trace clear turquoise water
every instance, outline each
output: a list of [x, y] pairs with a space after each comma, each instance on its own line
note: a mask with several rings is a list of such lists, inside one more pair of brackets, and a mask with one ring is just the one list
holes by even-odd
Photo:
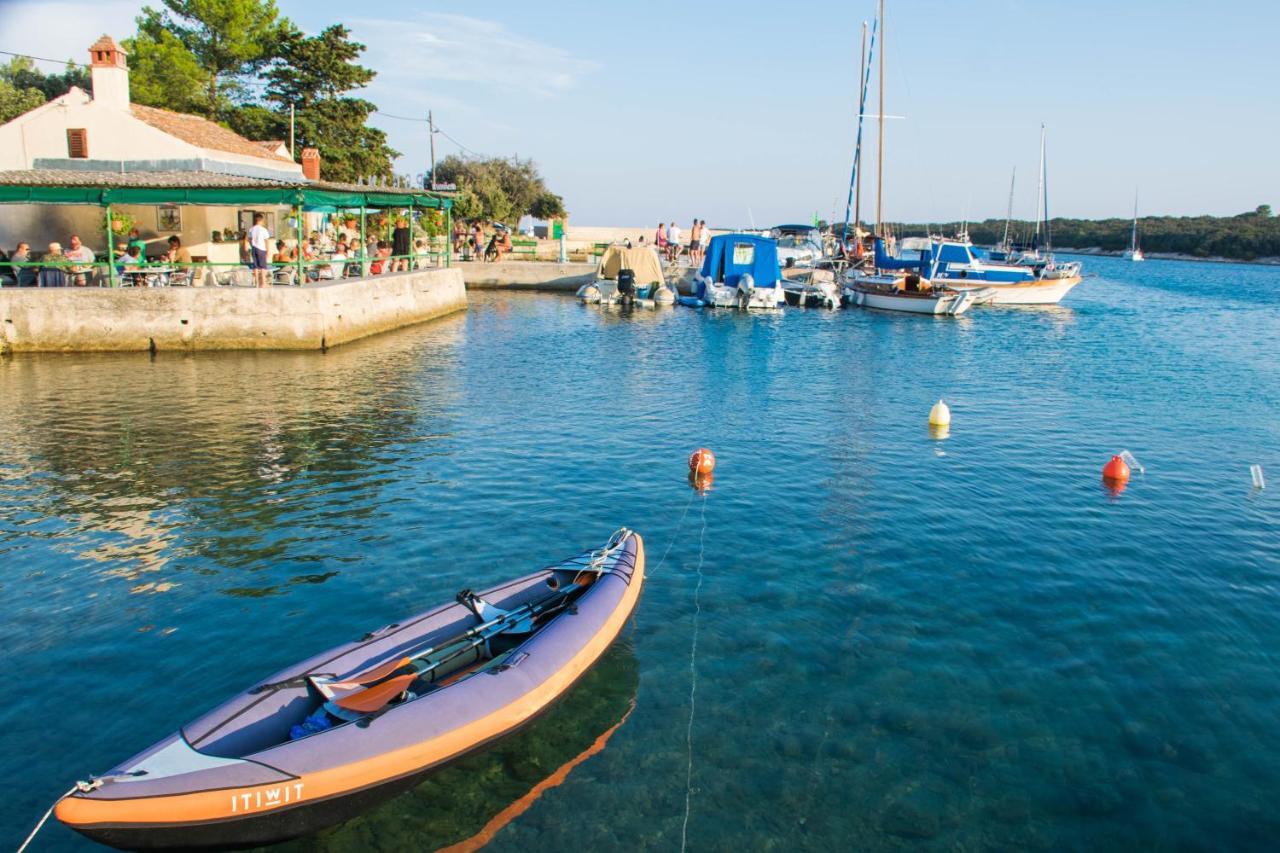
[[[685, 811], [693, 590], [702, 571], [688, 841], [690, 849], [1269, 848], [1280, 833], [1280, 678], [1280, 269], [1090, 258], [1091, 278], [1057, 310], [986, 310], [952, 321], [865, 312], [790, 311], [777, 317], [671, 311], [606, 314], [551, 295], [474, 294], [470, 313], [320, 354], [9, 357], [0, 361], [0, 627], [8, 689], [0, 710], [0, 846], [12, 847], [54, 797], [276, 668], [408, 612], [597, 544], [623, 523], [647, 536], [651, 576], [634, 626], [590, 681], [532, 730], [349, 825], [293, 845], [296, 850], [424, 849], [461, 840], [620, 721], [605, 746], [493, 837], [493, 850], [679, 848]], [[684, 480], [685, 456], [700, 444], [719, 456], [713, 491], [700, 498]], [[1118, 495], [1100, 483], [1102, 463], [1125, 447], [1147, 467]], [[951, 404], [955, 424], [945, 442], [930, 439], [925, 416], [940, 395]], [[50, 825], [39, 849], [86, 849], [74, 833]], [[1249, 464], [1265, 468], [1272, 488], [1252, 491]]]

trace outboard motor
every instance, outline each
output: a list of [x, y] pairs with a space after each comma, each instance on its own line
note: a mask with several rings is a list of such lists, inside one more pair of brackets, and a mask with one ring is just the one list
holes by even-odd
[[618, 271], [617, 284], [617, 288], [622, 304], [631, 304], [635, 297], [636, 293], [634, 269], [622, 269]]

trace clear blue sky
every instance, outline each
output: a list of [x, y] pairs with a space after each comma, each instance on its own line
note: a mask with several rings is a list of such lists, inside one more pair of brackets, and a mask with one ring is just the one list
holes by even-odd
[[[651, 2], [625, 5], [595, 2], [385, 3], [279, 0], [282, 11], [310, 32], [342, 20], [370, 47], [363, 60], [381, 74], [367, 94], [386, 113], [421, 117], [431, 108], [441, 129], [475, 153], [532, 156], [581, 224], [638, 224], [699, 216], [721, 226], [800, 220], [842, 209], [852, 156], [860, 23], [875, 14], [872, 2]], [[906, 118], [887, 123], [885, 219], [919, 221], [1004, 216], [1011, 167], [1019, 170], [1015, 215], [1029, 216], [1034, 205], [1039, 124], [1048, 125], [1050, 212], [1062, 216], [1127, 216], [1137, 187], [1148, 214], [1238, 213], [1268, 202], [1280, 208], [1280, 95], [1280, 7], [1264, 2], [1227, 3], [992, 0], [889, 0], [886, 111]], [[93, 33], [130, 34], [137, 0], [0, 0], [0, 49], [80, 58]], [[425, 125], [378, 118], [403, 158], [400, 171], [421, 173], [427, 158]], [[438, 136], [437, 154], [457, 152], [454, 142]], [[36, 22], [63, 22], [52, 31]], [[875, 196], [868, 179], [863, 199]]]

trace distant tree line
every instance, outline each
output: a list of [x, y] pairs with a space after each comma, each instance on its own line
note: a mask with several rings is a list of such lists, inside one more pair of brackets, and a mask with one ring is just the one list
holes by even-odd
[[[1261, 205], [1253, 211], [1229, 217], [1142, 217], [1138, 224], [1140, 246], [1147, 253], [1174, 253], [1197, 257], [1219, 257], [1240, 260], [1280, 257], [1280, 217], [1274, 216], [1269, 205]], [[1055, 218], [1049, 222], [1049, 231], [1054, 247], [1120, 252], [1129, 248], [1132, 220], [1118, 218], [1095, 220]], [[977, 245], [993, 245], [1001, 240], [1005, 231], [1005, 219], [989, 219], [984, 221], [967, 223], [970, 237]], [[894, 230], [901, 236], [931, 233], [955, 234], [963, 223], [953, 223], [896, 225]], [[1009, 235], [1014, 242], [1029, 243], [1034, 230], [1034, 223], [1016, 220], [1010, 223]]]

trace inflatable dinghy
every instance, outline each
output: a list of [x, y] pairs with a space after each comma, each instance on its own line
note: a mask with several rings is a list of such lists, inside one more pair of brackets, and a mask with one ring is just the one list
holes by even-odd
[[636, 606], [644, 580], [644, 549], [640, 535], [622, 528], [602, 548], [478, 593], [466, 589], [451, 603], [376, 630], [273, 675], [108, 772], [81, 784], [55, 806], [57, 819], [93, 840], [124, 849], [222, 849], [275, 843], [345, 821], [381, 801], [410, 788], [434, 770], [519, 729], [567, 692], [613, 643]]

